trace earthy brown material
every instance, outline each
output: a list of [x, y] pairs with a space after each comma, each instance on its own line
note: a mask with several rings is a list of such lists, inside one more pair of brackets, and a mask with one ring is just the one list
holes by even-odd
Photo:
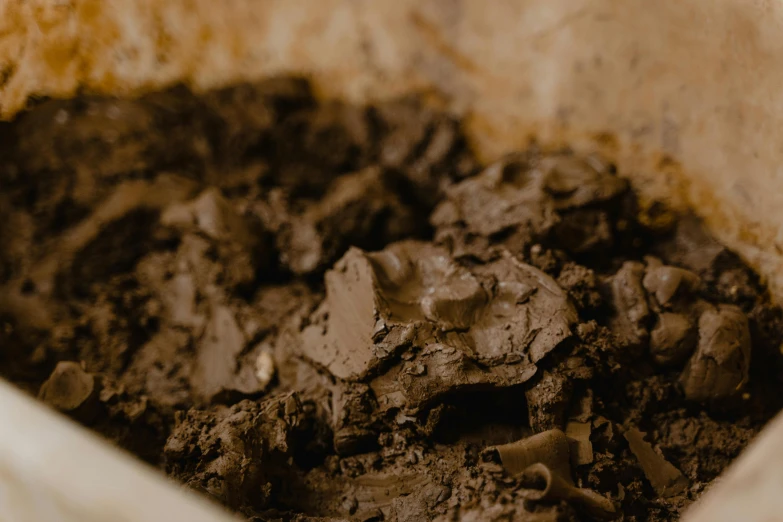
[[639, 461], [641, 467], [657, 494], [665, 498], [681, 494], [688, 488], [689, 484], [687, 479], [670, 463], [662, 457], [644, 440], [643, 435], [638, 429], [632, 428], [624, 432], [624, 436], [628, 442], [630, 449]]
[[508, 472], [515, 475], [523, 472], [531, 466], [537, 463], [542, 463], [555, 472], [570, 480], [570, 462], [568, 440], [562, 431], [556, 429], [539, 433], [533, 436], [508, 444], [495, 447], [494, 450], [498, 453], [501, 463]]
[[699, 319], [699, 342], [696, 352], [690, 360], [682, 376], [683, 389], [687, 398], [698, 400], [719, 399], [733, 395], [747, 382], [751, 355], [751, 341], [746, 317], [736, 306], [719, 306], [717, 310], [709, 309], [704, 312]]
[[527, 497], [534, 500], [553, 501], [567, 501], [579, 505], [591, 518], [612, 520], [616, 517], [616, 509], [611, 501], [589, 489], [575, 487], [569, 478], [565, 478], [561, 475], [555, 472], [543, 464], [539, 463], [529, 466], [523, 473], [523, 487], [526, 482], [544, 481], [544, 487], [540, 490], [526, 491]]
[[[781, 378], [781, 315], [753, 273], [690, 219], [640, 205], [620, 173], [607, 160], [534, 146], [479, 170], [455, 120], [407, 98], [372, 107], [316, 102], [302, 80], [281, 79], [194, 96], [181, 88], [132, 101], [86, 98], [69, 102], [45, 101], [13, 123], [1, 125], [0, 168], [0, 375], [64, 409], [81, 422], [183, 482], [255, 520], [572, 520], [613, 516], [658, 521], [676, 520], [782, 405], [776, 390]], [[484, 449], [559, 432], [565, 457], [561, 462], [510, 474]], [[689, 487], [669, 497], [671, 489], [669, 465], [681, 471]], [[647, 441], [624, 437], [636, 429], [645, 430]]]
[[59, 410], [85, 420], [89, 421], [91, 416], [94, 416], [100, 388], [95, 376], [85, 372], [83, 368], [77, 363], [63, 361], [57, 365], [47, 381], [41, 387], [39, 397], [42, 401]]

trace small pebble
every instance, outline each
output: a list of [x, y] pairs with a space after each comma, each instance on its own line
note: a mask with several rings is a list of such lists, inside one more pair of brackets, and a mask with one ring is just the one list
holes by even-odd
[[256, 370], [255, 374], [261, 387], [264, 388], [271, 382], [275, 374], [275, 366], [274, 361], [270, 353], [266, 351], [261, 351], [256, 360]]

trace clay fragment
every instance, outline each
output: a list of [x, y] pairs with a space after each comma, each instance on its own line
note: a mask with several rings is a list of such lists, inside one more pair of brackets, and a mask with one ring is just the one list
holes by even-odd
[[369, 450], [377, 445], [378, 432], [372, 426], [374, 412], [377, 406], [368, 386], [364, 384], [348, 383], [335, 387], [332, 396], [332, 420], [333, 440], [335, 451], [340, 455], [350, 455]]
[[208, 245], [215, 245], [219, 258], [227, 260], [221, 278], [231, 286], [248, 285], [255, 280], [257, 272], [270, 264], [271, 259], [267, 245], [270, 241], [268, 232], [258, 220], [239, 214], [229, 201], [223, 196], [218, 188], [213, 187], [203, 191], [200, 195], [190, 201], [171, 205], [160, 216], [161, 224], [175, 230], [186, 238], [193, 235], [203, 238]]
[[592, 517], [605, 520], [610, 520], [616, 518], [617, 510], [613, 502], [609, 499], [588, 488], [579, 488], [574, 486], [570, 477], [565, 477], [541, 462], [530, 466], [522, 472], [522, 487], [529, 486], [524, 492], [528, 499], [538, 501], [566, 501], [573, 502]]
[[425, 407], [431, 405], [445, 396], [472, 388], [485, 390], [494, 387], [500, 388], [521, 384], [532, 378], [536, 372], [536, 366], [522, 363], [484, 367], [462, 351], [451, 346], [435, 343], [427, 346], [413, 359], [399, 363], [370, 382], [370, 386], [378, 400], [379, 407], [383, 410], [398, 408], [409, 414], [413, 414]]
[[489, 236], [510, 227], [518, 227], [533, 235], [547, 230], [556, 219], [551, 201], [544, 195], [541, 172], [531, 171], [528, 159], [520, 155], [505, 158], [489, 166], [477, 176], [464, 181], [448, 190], [446, 203], [440, 205], [433, 214], [432, 221], [436, 227], [451, 226], [463, 223], [468, 232], [485, 236]]
[[686, 315], [668, 312], [663, 312], [657, 316], [657, 321], [651, 332], [650, 339], [650, 352], [654, 361], [663, 366], [682, 364], [691, 354], [695, 347], [697, 339], [697, 330], [694, 324]]
[[588, 489], [576, 488], [573, 483], [571, 472], [569, 440], [561, 430], [551, 430], [508, 444], [488, 448], [488, 451], [497, 453], [506, 472], [512, 475], [521, 475], [522, 487], [532, 486], [524, 492], [529, 500], [543, 501], [552, 500], [556, 501], [565, 500], [574, 501], [584, 508], [591, 516], [608, 519], [613, 518], [616, 509], [610, 500]]
[[555, 429], [563, 429], [565, 422], [565, 411], [570, 401], [571, 395], [571, 389], [570, 380], [565, 376], [559, 373], [543, 372], [540, 380], [532, 387], [525, 392], [528, 408], [529, 424], [534, 431], [539, 432]]
[[211, 310], [211, 316], [204, 332], [198, 344], [195, 365], [190, 377], [191, 384], [198, 394], [209, 400], [220, 392], [236, 392], [244, 395], [262, 392], [266, 385], [259, 380], [252, 365], [238, 365], [237, 360], [247, 342], [232, 310], [224, 305], [214, 305]]
[[680, 216], [676, 223], [672, 239], [662, 245], [662, 252], [669, 261], [693, 271], [703, 276], [713, 270], [717, 262], [728, 250], [706, 232], [701, 222], [694, 215]]
[[585, 465], [593, 462], [593, 447], [590, 439], [592, 431], [592, 422], [587, 422], [569, 421], [566, 426], [565, 433], [569, 441], [572, 464], [575, 466]]
[[396, 498], [413, 495], [415, 496], [433, 488], [431, 477], [419, 473], [411, 474], [391, 474], [387, 472], [371, 472], [355, 478], [351, 481], [356, 489], [356, 499], [363, 510], [367, 511], [388, 508]]
[[597, 202], [610, 200], [628, 189], [628, 180], [609, 174], [607, 167], [596, 157], [583, 158], [564, 154], [545, 157], [536, 168], [543, 173], [543, 187], [552, 197], [556, 208], [561, 209], [580, 207]]
[[63, 361], [58, 363], [49, 378], [40, 388], [39, 397], [45, 403], [60, 411], [77, 416], [81, 418], [91, 416], [98, 403], [100, 388], [95, 376], [85, 371], [79, 363], [68, 361]]
[[171, 205], [161, 215], [161, 224], [178, 229], [184, 232], [194, 229], [215, 240], [226, 240], [239, 241], [245, 244], [251, 244], [253, 240], [253, 235], [243, 218], [235, 212], [231, 205], [221, 194], [219, 189], [212, 187], [204, 191], [195, 198], [187, 202]]
[[230, 407], [218, 406], [208, 410], [192, 409], [177, 416], [176, 424], [165, 444], [164, 453], [169, 474], [182, 479], [191, 487], [204, 491], [229, 506], [236, 508], [247, 505], [262, 509], [275, 493], [271, 480], [271, 468], [266, 464], [275, 459], [289, 459], [304, 442], [302, 428], [305, 416], [297, 394], [279, 394], [261, 403], [245, 400]]
[[577, 322], [578, 315], [574, 306], [563, 289], [548, 275], [505, 252], [500, 259], [475, 268], [473, 273], [486, 279], [492, 278], [495, 282], [488, 304], [481, 310], [476, 322], [470, 331], [478, 358], [491, 363], [507, 360], [508, 354], [514, 354], [536, 363], [571, 335], [571, 326]]
[[687, 295], [695, 291], [701, 283], [700, 278], [694, 273], [684, 269], [672, 266], [656, 265], [649, 265], [644, 276], [643, 283], [644, 288], [653, 295], [660, 306], [668, 306], [677, 293]]
[[699, 337], [697, 349], [686, 365], [680, 379], [686, 398], [696, 401], [703, 401], [726, 398], [736, 394], [748, 380], [751, 352], [751, 342], [747, 316], [737, 307], [732, 305], [720, 305], [714, 309], [708, 309], [701, 314], [698, 325]]
[[455, 256], [470, 256], [485, 260], [489, 252], [500, 246], [514, 252], [519, 252], [553, 232], [564, 248], [580, 251], [584, 251], [611, 240], [611, 232], [605, 212], [583, 208], [591, 204], [615, 198], [627, 189], [627, 182], [609, 173], [607, 168], [599, 162], [582, 160], [566, 153], [542, 158], [535, 153], [511, 155], [491, 165], [479, 174], [448, 189], [446, 201], [441, 203], [432, 214], [431, 221], [437, 230], [436, 242], [449, 245]]
[[381, 241], [391, 242], [412, 234], [416, 226], [412, 209], [402, 203], [396, 192], [386, 185], [381, 168], [372, 167], [341, 176], [330, 185], [329, 189], [318, 202], [308, 207], [304, 212], [294, 214], [278, 236], [277, 241], [281, 262], [296, 274], [307, 274], [325, 268], [350, 246], [364, 246], [377, 244]]
[[673, 497], [682, 493], [689, 487], [689, 481], [683, 474], [662, 456], [654, 450], [652, 446], [644, 440], [644, 436], [636, 427], [624, 431], [624, 436], [628, 443], [631, 450], [637, 458], [641, 467], [650, 483], [658, 495], [665, 498]]
[[[366, 254], [358, 249], [351, 249], [326, 275], [326, 300], [302, 335], [302, 353], [340, 379], [360, 380], [364, 378], [401, 349], [411, 346], [419, 348], [430, 347], [418, 364], [426, 368], [438, 361], [448, 364], [459, 359], [458, 366], [472, 367], [453, 386], [496, 382], [502, 383], [505, 374], [525, 376], [527, 372], [499, 368], [503, 364], [521, 364], [528, 367], [537, 362], [569, 336], [578, 316], [564, 291], [546, 274], [507, 255], [493, 262], [469, 270], [453, 261], [445, 250], [428, 243], [408, 241], [394, 244], [381, 252]], [[481, 369], [469, 361], [478, 361], [498, 370]], [[444, 376], [436, 369], [428, 374]], [[442, 381], [441, 387], [450, 387], [449, 381]]]
[[644, 265], [638, 262], [627, 261], [611, 279], [611, 289], [615, 314], [610, 323], [623, 344], [637, 350], [645, 346], [649, 336], [646, 325], [650, 313], [647, 301], [647, 296], [642, 284], [645, 269]]
[[[378, 285], [372, 266], [366, 255], [359, 249], [351, 248], [325, 277], [326, 298], [322, 306], [314, 315], [314, 324], [306, 328], [302, 335], [302, 352], [308, 358], [327, 369], [336, 377], [343, 379], [360, 379], [383, 360], [383, 355], [375, 352], [373, 339], [376, 325], [380, 319], [384, 325], [388, 313], [379, 298]], [[328, 321], [317, 320], [327, 314]]]
[[558, 429], [552, 429], [512, 443], [489, 448], [490, 451], [496, 451], [504, 468], [509, 474], [514, 475], [521, 473], [533, 465], [540, 463], [569, 480], [571, 475], [569, 444], [565, 433]]

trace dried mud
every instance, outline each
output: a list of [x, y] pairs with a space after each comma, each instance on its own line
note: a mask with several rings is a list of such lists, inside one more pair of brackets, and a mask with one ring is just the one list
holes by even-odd
[[483, 168], [473, 158], [456, 121], [409, 98], [367, 108], [314, 100], [305, 81], [283, 78], [193, 96], [182, 88], [130, 100], [89, 98], [42, 102], [0, 129], [0, 375], [172, 476], [253, 520], [542, 521], [605, 519], [675, 521], [781, 407], [781, 314], [756, 276], [736, 256], [706, 235], [693, 217], [670, 215], [661, 204], [640, 211], [625, 179], [604, 159], [530, 147]]

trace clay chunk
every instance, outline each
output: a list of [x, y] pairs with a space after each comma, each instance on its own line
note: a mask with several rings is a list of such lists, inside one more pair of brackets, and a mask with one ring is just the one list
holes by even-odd
[[164, 449], [168, 474], [185, 481], [192, 488], [203, 491], [234, 509], [246, 504], [262, 508], [273, 494], [268, 463], [274, 458], [288, 459], [302, 443], [304, 437], [301, 426], [305, 417], [297, 394], [277, 394], [262, 403], [246, 400], [229, 407], [217, 406], [209, 410], [192, 409], [178, 414], [175, 426], [167, 440]]
[[277, 246], [281, 253], [281, 262], [296, 274], [308, 274], [326, 267], [351, 245], [360, 246], [378, 243], [380, 235], [384, 241], [393, 241], [413, 233], [416, 224], [412, 209], [401, 201], [398, 195], [384, 181], [383, 171], [377, 167], [370, 167], [360, 171], [344, 175], [333, 182], [322, 198], [304, 211], [292, 216], [288, 225], [282, 228], [277, 240]]
[[643, 280], [643, 285], [645, 289], [653, 295], [660, 306], [668, 306], [677, 294], [687, 294], [692, 292], [697, 289], [701, 282], [699, 277], [692, 272], [681, 268], [672, 266], [656, 265], [651, 263], [648, 267]]
[[[530, 367], [572, 334], [570, 328], [579, 318], [574, 307], [563, 290], [546, 274], [507, 255], [491, 263], [468, 269], [455, 262], [446, 250], [425, 242], [408, 241], [394, 244], [380, 252], [368, 254], [358, 249], [351, 249], [326, 275], [326, 300], [302, 335], [302, 354], [329, 370], [335, 377], [352, 380], [364, 379], [385, 360], [405, 347], [431, 348], [421, 354], [419, 364], [425, 369], [441, 359], [440, 352], [460, 359], [459, 365], [470, 367], [474, 361], [490, 367], [517, 363]], [[461, 385], [504, 381], [502, 369], [494, 372], [477, 367], [459, 376]], [[528, 372], [514, 372], [523, 376]]]
[[628, 261], [623, 264], [621, 268], [611, 279], [611, 291], [615, 314], [611, 321], [611, 325], [623, 344], [637, 350], [645, 346], [650, 336], [645, 326], [650, 314], [646, 293], [642, 285], [645, 269], [643, 263]]
[[193, 371], [190, 376], [190, 382], [196, 392], [208, 400], [223, 392], [250, 395], [261, 392], [266, 384], [256, 375], [255, 368], [249, 365], [240, 365], [236, 361], [247, 345], [247, 340], [230, 308], [224, 305], [214, 305], [211, 310], [211, 315], [204, 332], [197, 345], [196, 357]]
[[358, 379], [364, 376], [383, 359], [383, 355], [377, 354], [374, 349], [375, 332], [385, 332], [385, 318], [388, 314], [381, 303], [377, 281], [369, 259], [364, 252], [352, 247], [325, 276], [326, 298], [321, 308], [314, 313], [315, 317], [327, 317], [324, 321], [315, 320], [302, 333], [302, 352], [309, 359], [328, 370], [336, 377], [343, 379]]
[[667, 312], [658, 315], [657, 322], [650, 334], [650, 351], [654, 361], [662, 366], [679, 364], [685, 361], [692, 353], [696, 345], [697, 335], [695, 326], [687, 315]]
[[748, 380], [751, 352], [751, 342], [747, 317], [738, 307], [731, 305], [720, 305], [715, 309], [707, 309], [699, 318], [699, 339], [696, 351], [687, 364], [681, 376], [681, 382], [686, 398], [696, 401], [727, 398], [737, 393]]
[[48, 380], [41, 386], [39, 397], [42, 401], [62, 412], [82, 417], [90, 414], [90, 410], [97, 406], [100, 387], [94, 375], [85, 371], [79, 363], [68, 361], [63, 361], [58, 363]]
[[662, 456], [654, 450], [652, 446], [644, 440], [644, 434], [637, 429], [633, 428], [626, 431], [624, 435], [631, 450], [637, 458], [642, 469], [657, 494], [665, 498], [681, 494], [689, 487], [689, 481], [682, 473]]
[[485, 258], [488, 252], [499, 246], [517, 252], [553, 233], [556, 239], [560, 239], [563, 247], [576, 251], [586, 251], [606, 241], [611, 242], [611, 231], [605, 214], [585, 207], [615, 198], [627, 190], [627, 182], [610, 173], [600, 161], [590, 161], [567, 154], [542, 157], [535, 153], [511, 155], [489, 166], [477, 176], [468, 179], [448, 189], [446, 200], [437, 206], [430, 219], [437, 230], [436, 241], [450, 246], [455, 255]]
[[557, 428], [561, 430], [565, 423], [565, 412], [569, 405], [572, 395], [572, 388], [571, 381], [564, 375], [557, 373], [544, 372], [539, 381], [527, 390], [525, 394], [527, 400], [529, 424], [534, 431], [539, 432]]
[[447, 200], [436, 209], [432, 217], [434, 226], [456, 226], [463, 224], [467, 232], [487, 236], [494, 234], [510, 227], [521, 227], [533, 235], [549, 229], [556, 219], [552, 202], [546, 196], [543, 186], [543, 178], [539, 172], [531, 170], [529, 161], [523, 156], [511, 156], [489, 166], [477, 176], [466, 180], [447, 191]]

